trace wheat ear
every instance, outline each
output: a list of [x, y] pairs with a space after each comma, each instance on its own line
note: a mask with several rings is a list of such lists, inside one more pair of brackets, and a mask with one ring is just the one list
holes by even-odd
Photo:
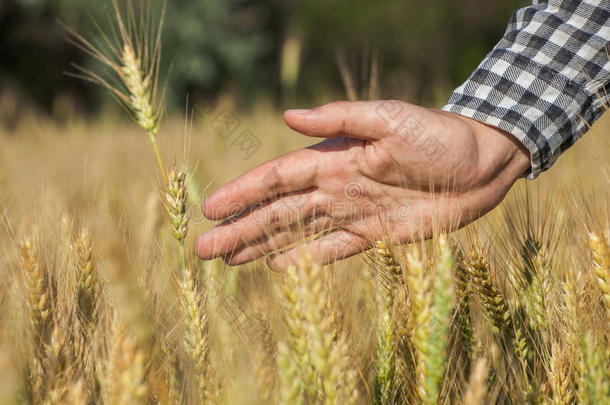
[[413, 341], [416, 352], [416, 369], [417, 381], [416, 385], [418, 394], [422, 403], [426, 404], [430, 394], [426, 391], [426, 364], [430, 359], [426, 356], [429, 352], [430, 336], [428, 327], [431, 319], [432, 292], [431, 287], [431, 280], [427, 275], [424, 263], [420, 257], [420, 253], [419, 248], [414, 246], [407, 254], [407, 278], [411, 295], [411, 314], [410, 318], [412, 323], [413, 337]]
[[270, 403], [274, 386], [274, 378], [275, 372], [273, 358], [274, 345], [273, 332], [264, 312], [255, 309], [254, 319], [256, 327], [255, 335], [256, 337], [255, 342], [252, 346], [252, 350], [251, 355], [255, 368], [256, 386], [258, 397], [261, 403]]
[[[378, 305], [380, 309], [378, 315], [376, 331], [376, 371], [375, 402], [381, 404], [391, 404], [392, 388], [395, 372], [395, 346], [394, 325], [392, 317], [392, 307], [389, 300], [379, 299], [380, 303]], [[385, 294], [381, 293], [381, 297], [386, 299]], [[379, 289], [385, 289], [381, 285]]]
[[208, 328], [207, 316], [205, 313], [202, 296], [199, 290], [196, 276], [186, 260], [184, 245], [188, 230], [186, 172], [174, 169], [169, 173], [167, 187], [164, 197], [164, 203], [169, 219], [172, 234], [177, 243], [179, 265], [181, 276], [179, 287], [184, 312], [185, 340], [188, 352], [194, 364], [198, 379], [200, 399], [202, 403], [208, 402], [209, 395], [207, 388]]
[[133, 15], [129, 15], [126, 22], [122, 14], [117, 1], [113, 1], [113, 6], [118, 35], [115, 35], [116, 44], [111, 44], [105, 36], [107, 47], [98, 47], [69, 27], [65, 27], [72, 36], [72, 42], [83, 51], [108, 67], [114, 73], [115, 77], [105, 77], [95, 72], [79, 66], [74, 66], [79, 72], [72, 75], [97, 84], [108, 89], [125, 106], [130, 110], [135, 121], [149, 136], [163, 181], [167, 184], [167, 177], [157, 142], [161, 109], [158, 104], [157, 93], [159, 66], [161, 54], [161, 31], [163, 20], [162, 15], [153, 42], [141, 36], [142, 32], [151, 32], [150, 27], [142, 26], [138, 27], [138, 22], [146, 21], [151, 16], [147, 16], [136, 22]]
[[87, 405], [90, 403], [85, 388], [85, 384], [83, 380], [79, 379], [70, 386], [67, 393], [68, 402], [73, 405]]
[[402, 271], [388, 245], [385, 241], [376, 241], [375, 248], [379, 263], [377, 264], [378, 286], [376, 293], [377, 314], [376, 341], [376, 362], [377, 368], [375, 390], [375, 401], [380, 404], [389, 404], [392, 399], [393, 384], [396, 371], [396, 332], [394, 316], [394, 302], [402, 277]]
[[551, 356], [549, 361], [548, 376], [548, 380], [551, 387], [552, 395], [552, 400], [549, 402], [554, 405], [568, 405], [572, 402], [573, 394], [570, 384], [570, 369], [565, 351], [558, 342], [553, 342], [551, 345]]
[[99, 288], [97, 275], [94, 258], [94, 251], [89, 231], [84, 227], [73, 244], [72, 249], [74, 253], [74, 258], [77, 281], [77, 304], [78, 314], [83, 330], [85, 336], [90, 337], [98, 317], [99, 293]]
[[279, 374], [280, 389], [279, 396], [279, 405], [300, 405], [304, 403], [302, 393], [302, 385], [299, 370], [298, 361], [294, 357], [294, 353], [285, 342], [279, 342], [277, 350], [278, 351], [276, 361]]
[[304, 306], [304, 313], [306, 322], [304, 326], [309, 340], [309, 350], [311, 357], [311, 363], [321, 383], [324, 396], [324, 404], [328, 405], [337, 403], [338, 388], [340, 384], [338, 349], [334, 343], [336, 334], [331, 321], [325, 314], [326, 302], [321, 266], [314, 262], [309, 252], [299, 259], [299, 275], [302, 279], [301, 294]]
[[472, 353], [473, 345], [473, 331], [471, 321], [471, 311], [470, 306], [472, 293], [470, 283], [470, 275], [465, 266], [463, 261], [463, 257], [460, 255], [454, 268], [455, 302], [455, 323], [458, 330], [461, 343], [468, 354]]
[[169, 350], [167, 341], [163, 341], [160, 348], [164, 363], [164, 380], [167, 390], [164, 400], [158, 402], [163, 404], [176, 405], [181, 403], [181, 396], [179, 390], [178, 366], [178, 360], [177, 355]]
[[[297, 362], [299, 372], [297, 381], [298, 391], [299, 398], [304, 394], [309, 398], [314, 398], [316, 394], [316, 385], [317, 383], [311, 358], [309, 352], [305, 324], [306, 323], [303, 303], [301, 297], [301, 289], [296, 267], [292, 266], [285, 272], [285, 278], [281, 284], [281, 294], [286, 305], [285, 318], [290, 337], [290, 345], [291, 353], [278, 354], [278, 370], [280, 376], [284, 373], [292, 374], [294, 371], [294, 365], [291, 361]], [[296, 388], [293, 381], [287, 386], [282, 378], [282, 392], [287, 393], [292, 393], [291, 398], [298, 394], [293, 392]]]
[[115, 315], [112, 325], [109, 356], [106, 365], [106, 371], [102, 389], [104, 393], [104, 402], [118, 405], [141, 404], [146, 403], [146, 398], [148, 391], [146, 380], [146, 369], [144, 352], [138, 346], [134, 338], [129, 336], [122, 321]]
[[403, 274], [402, 269], [389, 246], [388, 242], [380, 240], [375, 243], [375, 248], [379, 262], [378, 273], [382, 282], [394, 297], [401, 283]]
[[175, 167], [170, 173], [168, 177], [169, 181], [164, 196], [164, 204], [169, 217], [172, 234], [178, 243], [180, 264], [181, 266], [185, 265], [184, 243], [187, 235], [188, 228], [187, 205], [186, 171], [176, 171]]
[[489, 265], [487, 259], [474, 248], [471, 252], [471, 256], [466, 268], [469, 273], [482, 307], [484, 314], [490, 322], [493, 333], [500, 336], [503, 331], [510, 330], [510, 312], [504, 297], [492, 281], [489, 270]]
[[442, 385], [439, 389], [443, 396], [450, 398], [458, 398], [463, 395], [459, 382], [466, 382], [471, 372], [473, 345], [473, 330], [471, 316], [471, 304], [472, 296], [470, 276], [465, 267], [463, 254], [458, 247], [454, 247], [455, 263], [453, 267], [452, 282], [454, 295], [449, 338], [447, 345], [447, 361]]
[[424, 381], [427, 398], [426, 402], [431, 404], [437, 403], [440, 384], [444, 374], [447, 354], [447, 344], [449, 337], [452, 301], [453, 297], [451, 280], [454, 261], [445, 236], [441, 235], [438, 242], [440, 255], [433, 284], [433, 298], [431, 306], [431, 316], [430, 323], [427, 327], [431, 341], [425, 356], [427, 360], [425, 366], [425, 379]]
[[589, 404], [610, 405], [610, 374], [608, 367], [609, 349], [594, 339], [592, 332], [588, 331], [581, 339], [581, 353], [580, 376], [578, 382], [578, 389], [577, 396], [580, 404]]
[[551, 278], [550, 280], [551, 270], [550, 264], [546, 259], [542, 250], [538, 250], [535, 256], [531, 259], [532, 269], [532, 283], [527, 289], [527, 293], [529, 300], [530, 311], [528, 311], [531, 315], [529, 318], [534, 328], [545, 336], [549, 326], [549, 319], [550, 315], [547, 301], [551, 296]]
[[519, 324], [514, 324], [505, 296], [499, 290], [492, 280], [488, 261], [480, 251], [476, 247], [471, 250], [471, 256], [467, 263], [466, 268], [470, 275], [484, 314], [488, 321], [494, 335], [500, 340], [501, 344], [508, 344], [507, 348], [512, 350], [519, 362], [521, 367], [521, 375], [525, 397], [532, 398], [537, 395], [529, 380], [528, 371], [528, 355], [530, 351], [525, 337], [525, 333]]
[[358, 374], [352, 363], [353, 357], [350, 353], [350, 349], [345, 334], [337, 340], [337, 348], [341, 365], [340, 367], [341, 379], [341, 384], [338, 390], [338, 404], [353, 405], [359, 400], [358, 379]]
[[606, 312], [606, 322], [610, 325], [610, 250], [607, 241], [603, 238], [594, 233], [589, 233], [589, 246], [593, 263], [597, 283], [599, 287]]
[[47, 285], [48, 281], [44, 271], [38, 260], [38, 255], [30, 237], [25, 237], [20, 244], [20, 251], [22, 264], [29, 293], [28, 300], [28, 305], [30, 309], [30, 318], [36, 332], [40, 334], [49, 329], [52, 312], [50, 292]]
[[207, 374], [208, 342], [208, 324], [207, 317], [203, 308], [202, 299], [198, 290], [196, 278], [188, 265], [184, 269], [183, 278], [179, 285], [184, 314], [185, 338], [186, 348], [189, 355], [194, 364], [198, 380], [200, 400], [202, 404], [207, 402], [209, 395], [206, 382]]

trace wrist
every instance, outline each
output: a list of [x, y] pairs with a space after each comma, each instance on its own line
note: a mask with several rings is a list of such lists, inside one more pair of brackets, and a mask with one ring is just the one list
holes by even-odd
[[490, 182], [494, 180], [503, 180], [511, 184], [524, 175], [529, 168], [531, 163], [529, 151], [525, 147], [515, 136], [497, 127], [485, 124], [465, 116], [455, 114], [460, 119], [468, 123], [472, 130], [477, 143], [477, 168], [480, 179], [484, 182]]

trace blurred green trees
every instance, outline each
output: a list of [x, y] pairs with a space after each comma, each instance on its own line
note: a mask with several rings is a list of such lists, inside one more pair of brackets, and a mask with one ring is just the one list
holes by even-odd
[[[462, 82], [501, 36], [512, 13], [518, 8], [528, 4], [528, 0], [497, 0], [493, 2], [478, 0], [329, 0], [168, 0], [164, 32], [163, 71], [168, 73], [168, 91], [170, 106], [183, 108], [187, 93], [192, 100], [214, 97], [223, 92], [234, 92], [245, 104], [261, 94], [279, 102], [282, 98], [282, 55], [286, 40], [298, 41], [298, 58], [291, 61], [299, 64], [294, 82], [292, 103], [307, 104], [342, 95], [342, 86], [335, 59], [337, 49], [344, 49], [357, 73], [364, 53], [373, 50], [380, 54], [381, 78], [381, 96], [406, 98], [413, 102], [438, 103], [452, 87]], [[1, 0], [0, 5], [0, 92], [11, 89], [30, 102], [49, 109], [57, 96], [68, 96], [87, 109], [96, 109], [99, 90], [61, 74], [74, 62], [86, 65], [89, 61], [64, 40], [65, 35], [58, 19], [86, 34], [95, 34], [92, 19], [103, 24], [107, 22], [109, 0]], [[153, 0], [156, 8], [161, 8], [161, 1]]]

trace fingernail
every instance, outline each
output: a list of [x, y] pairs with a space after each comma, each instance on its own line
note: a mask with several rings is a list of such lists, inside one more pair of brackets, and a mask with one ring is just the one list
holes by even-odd
[[293, 109], [288, 111], [294, 114], [302, 115], [310, 113], [313, 110], [309, 109]]

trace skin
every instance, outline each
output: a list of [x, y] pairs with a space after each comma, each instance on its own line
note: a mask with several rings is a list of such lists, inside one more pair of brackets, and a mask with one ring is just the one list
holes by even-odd
[[456, 114], [395, 101], [336, 102], [311, 110], [288, 110], [284, 116], [287, 126], [304, 135], [326, 139], [316, 145], [290, 153], [260, 165], [211, 194], [203, 203], [202, 210], [205, 218], [222, 222], [198, 238], [195, 250], [205, 260], [221, 257], [228, 265], [238, 265], [266, 256], [268, 264], [275, 269], [285, 268], [296, 260], [303, 245], [293, 243], [312, 235], [304, 244], [319, 261], [326, 263], [356, 254], [371, 247], [375, 240], [389, 239], [402, 244], [428, 237], [438, 230], [451, 231], [476, 220], [500, 203], [510, 188], [529, 166], [529, 153], [513, 136], [499, 129]]

